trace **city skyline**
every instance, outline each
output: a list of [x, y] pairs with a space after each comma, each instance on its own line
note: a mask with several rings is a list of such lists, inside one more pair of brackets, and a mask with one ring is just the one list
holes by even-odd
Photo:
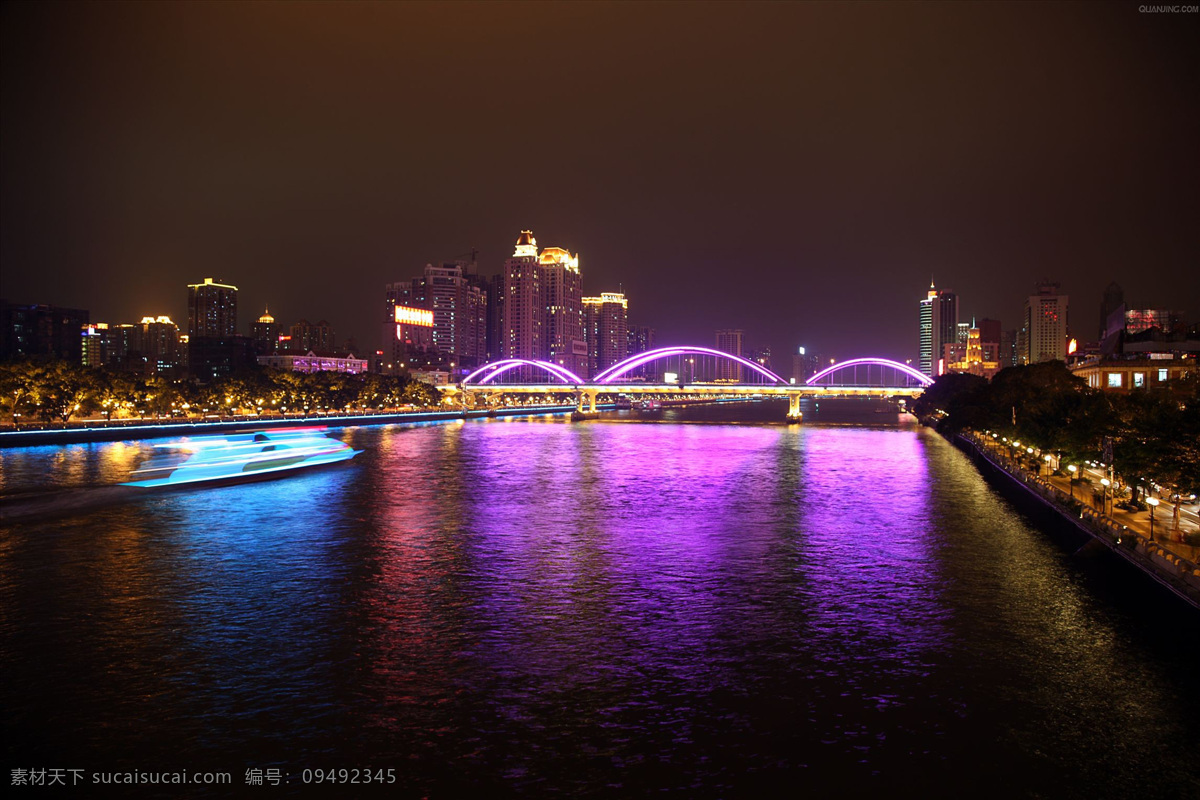
[[[662, 344], [709, 341], [714, 329], [744, 327], [750, 346], [788, 354], [799, 344], [843, 357], [870, 353], [907, 360], [918, 355], [911, 310], [931, 275], [962, 297], [961, 317], [988, 317], [1018, 328], [1025, 298], [1041, 279], [1057, 280], [1071, 297], [1073, 333], [1089, 340], [1105, 285], [1124, 285], [1131, 307], [1168, 307], [1196, 320], [1200, 305], [1191, 217], [1197, 205], [1195, 58], [1186, 48], [1195, 20], [1137, 13], [1134, 6], [723, 6], [694, 6], [22, 6], [5, 8], [3, 296], [11, 301], [89, 308], [96, 319], [186, 318], [177, 287], [209, 275], [241, 287], [240, 332], [268, 305], [280, 320], [327, 318], [343, 339], [374, 342], [373, 308], [380, 286], [477, 248], [481, 275], [500, 271], [514, 231], [531, 229], [581, 255], [587, 265], [584, 292], [622, 291], [637, 302], [629, 323], [656, 327]], [[513, 36], [570, 38], [575, 55], [554, 72], [504, 55]], [[835, 91], [822, 75], [831, 68], [842, 75]], [[437, 56], [455, 41], [453, 63]]]

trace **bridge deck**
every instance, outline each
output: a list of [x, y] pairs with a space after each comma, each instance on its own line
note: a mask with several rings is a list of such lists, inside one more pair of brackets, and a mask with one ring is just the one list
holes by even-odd
[[649, 384], [641, 383], [599, 384], [586, 383], [578, 384], [474, 384], [440, 387], [443, 391], [494, 394], [560, 394], [635, 395], [658, 394], [705, 396], [734, 395], [780, 397], [842, 397], [853, 396], [876, 397], [916, 397], [924, 391], [923, 387], [841, 386], [723, 384]]

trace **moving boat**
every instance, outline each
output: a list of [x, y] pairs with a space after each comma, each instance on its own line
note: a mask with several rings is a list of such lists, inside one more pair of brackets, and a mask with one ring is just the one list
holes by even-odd
[[241, 480], [349, 460], [361, 452], [329, 436], [323, 426], [302, 428], [285, 428], [242, 434], [186, 438], [178, 442], [154, 445], [164, 453], [153, 457], [132, 473], [134, 479], [122, 485], [152, 488], [206, 482]]

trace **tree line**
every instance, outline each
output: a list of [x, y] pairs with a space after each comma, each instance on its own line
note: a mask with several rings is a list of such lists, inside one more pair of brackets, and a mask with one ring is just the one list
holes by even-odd
[[326, 411], [395, 409], [406, 406], [437, 407], [442, 397], [433, 386], [402, 376], [324, 372], [306, 373], [260, 368], [226, 376], [206, 384], [157, 376], [144, 376], [103, 368], [89, 368], [64, 360], [41, 362], [19, 360], [0, 363], [0, 409], [14, 424], [27, 420], [62, 422], [99, 415], [106, 419], [179, 416], [186, 417], [248, 413], [308, 413]]
[[1060, 360], [1040, 364], [1007, 368], [996, 374], [991, 381], [968, 374], [940, 375], [914, 404], [914, 413], [923, 418], [936, 418], [939, 430], [950, 433], [963, 430], [990, 431], [1058, 455], [1067, 462], [1104, 461], [1104, 453], [1111, 447], [1113, 469], [1127, 484], [1137, 485], [1148, 480], [1181, 494], [1200, 491], [1200, 377], [1194, 372], [1184, 379], [1169, 382], [1163, 387], [1120, 394], [1089, 388], [1083, 380], [1072, 375]]

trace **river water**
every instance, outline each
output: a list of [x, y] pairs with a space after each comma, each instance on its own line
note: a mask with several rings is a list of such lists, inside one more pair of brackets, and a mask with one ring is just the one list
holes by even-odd
[[0, 528], [0, 654], [5, 768], [214, 769], [232, 772], [236, 791], [248, 768], [278, 769], [301, 789], [306, 769], [393, 768], [400, 795], [639, 795], [666, 788], [681, 796], [743, 796], [761, 791], [852, 795], [1176, 797], [1200, 795], [1200, 640], [1195, 614], [1109, 560], [1079, 557], [1031, 526], [985, 483], [965, 456], [934, 433], [888, 415], [807, 411], [805, 425], [774, 424], [784, 409], [771, 402], [615, 415], [582, 424], [549, 417], [337, 430], [335, 436], [365, 451], [351, 463], [252, 484], [113, 498], [108, 489], [147, 456], [151, 441], [0, 450], [0, 494], [52, 493], [66, 510]]

